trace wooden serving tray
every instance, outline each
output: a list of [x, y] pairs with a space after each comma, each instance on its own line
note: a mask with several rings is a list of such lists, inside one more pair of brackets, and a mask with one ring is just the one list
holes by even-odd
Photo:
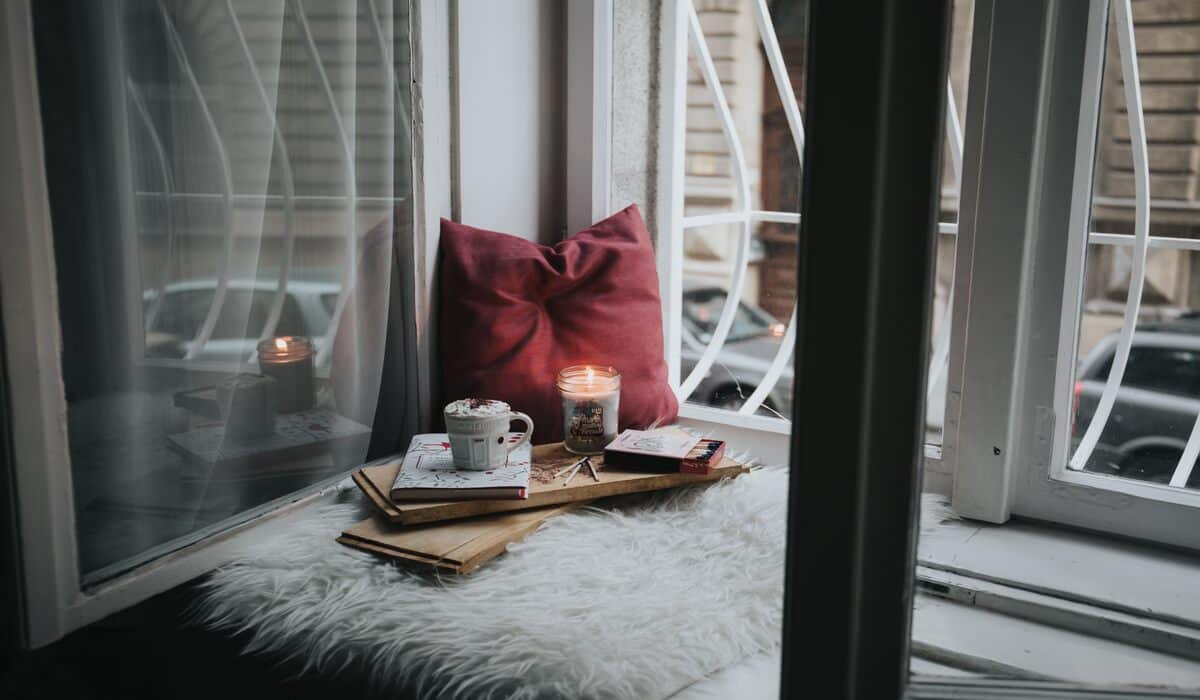
[[398, 528], [378, 514], [344, 531], [337, 541], [347, 546], [450, 574], [466, 574], [505, 551], [508, 545], [522, 539], [537, 529], [546, 520], [579, 507], [583, 503], [572, 503], [530, 510], [492, 515], [449, 523], [440, 523]]
[[610, 496], [661, 490], [735, 477], [749, 471], [747, 467], [726, 457], [711, 474], [658, 473], [621, 469], [603, 469], [603, 456], [592, 458], [593, 464], [597, 465], [600, 481], [594, 481], [585, 466], [567, 485], [563, 485], [564, 477], [552, 478], [553, 473], [578, 459], [559, 443], [533, 447], [533, 461], [528, 499], [400, 502], [391, 501], [388, 494], [400, 467], [399, 460], [381, 465], [365, 467], [354, 472], [353, 479], [389, 522], [406, 525], [442, 521], [494, 513], [529, 510], [546, 506], [587, 501]]

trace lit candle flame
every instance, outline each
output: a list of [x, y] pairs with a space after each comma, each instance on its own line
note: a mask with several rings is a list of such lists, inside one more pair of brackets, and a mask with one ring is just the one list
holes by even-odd
[[275, 341], [275, 345], [277, 349], [281, 351], [285, 351], [288, 349], [288, 345], [286, 341], [282, 338], [277, 338]]
[[593, 368], [589, 367], [587, 371], [587, 382], [589, 385], [594, 384], [594, 379], [595, 373]]

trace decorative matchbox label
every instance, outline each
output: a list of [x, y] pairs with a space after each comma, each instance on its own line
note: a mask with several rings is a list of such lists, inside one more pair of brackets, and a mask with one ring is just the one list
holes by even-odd
[[692, 449], [700, 442], [700, 438], [673, 431], [642, 431], [629, 429], [623, 432], [606, 448], [609, 452], [621, 452], [658, 457], [664, 457], [681, 460], [689, 455]]

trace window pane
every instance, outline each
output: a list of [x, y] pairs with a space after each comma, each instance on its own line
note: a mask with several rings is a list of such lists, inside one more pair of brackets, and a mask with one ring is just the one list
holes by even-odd
[[[53, 215], [78, 541], [85, 586], [240, 521], [306, 487], [337, 476], [364, 460], [371, 439], [382, 362], [393, 234], [409, 235], [407, 200], [410, 192], [408, 4], [402, 0], [367, 3], [214, 3], [174, 0], [161, 3], [101, 3], [81, 5], [71, 18], [44, 9], [38, 24], [39, 69]], [[257, 357], [259, 340], [282, 337], [298, 366], [313, 368], [292, 373]]]
[[[749, 278], [743, 288], [743, 294], [733, 315], [725, 343], [715, 357], [707, 376], [699, 382], [691, 397], [692, 402], [730, 410], [738, 410], [763, 382], [770, 363], [783, 345], [786, 318], [782, 321], [748, 299], [747, 290], [752, 288], [753, 280]], [[729, 277], [721, 274], [703, 275], [698, 265], [692, 276], [685, 278], [682, 302], [682, 334], [681, 367], [683, 376], [687, 377], [699, 362], [711, 341], [728, 300]], [[757, 415], [791, 418], [792, 369], [790, 362], [766, 397]], [[710, 227], [694, 229], [696, 235], [708, 235]]]
[[1136, 208], [1135, 169], [1122, 63], [1114, 15], [1110, 15], [1092, 201], [1090, 237], [1085, 259], [1077, 348], [1077, 367], [1071, 449], [1074, 455], [1094, 420], [1102, 426], [1094, 447], [1081, 464], [1083, 470], [1165, 485], [1178, 473], [1175, 487], [1200, 488], [1200, 472], [1192, 469], [1189, 477], [1180, 461], [1200, 410], [1200, 327], [1195, 318], [1200, 301], [1200, 174], [1194, 166], [1200, 150], [1191, 135], [1200, 125], [1192, 81], [1200, 59], [1189, 50], [1179, 51], [1180, 41], [1194, 36], [1193, 20], [1153, 3], [1135, 5], [1136, 46], [1148, 152], [1151, 245], [1144, 263], [1145, 276], [1126, 368], [1107, 417], [1099, 409], [1126, 315], [1126, 302], [1137, 257], [1132, 241]]
[[[687, 70], [683, 247], [684, 296], [680, 313], [683, 330], [681, 369], [688, 402], [727, 409], [738, 409], [765, 381], [772, 385], [758, 414], [791, 419], [791, 361], [774, 381], [769, 369], [782, 343], [796, 303], [802, 166], [787, 106], [781, 98], [755, 18], [756, 0], [694, 3], [713, 71], [706, 78], [705, 59], [690, 46]], [[953, 274], [961, 148], [957, 137], [946, 142], [941, 219], [947, 226], [939, 233], [931, 350], [927, 441], [941, 443], [948, 341], [948, 306]], [[803, 109], [808, 3], [801, 0], [767, 3], [785, 75], [799, 108]], [[745, 267], [738, 313], [733, 316], [729, 335], [702, 378], [685, 382], [713, 339], [726, 293], [732, 291], [742, 259]], [[955, 61], [950, 74], [955, 112], [960, 121], [965, 111], [970, 27], [954, 36]], [[730, 109], [726, 121], [714, 95], [719, 89]], [[745, 211], [752, 211], [749, 228], [742, 223]], [[749, 244], [743, 248], [742, 233], [749, 233]], [[803, 134], [803, 115], [797, 113], [800, 130]]]

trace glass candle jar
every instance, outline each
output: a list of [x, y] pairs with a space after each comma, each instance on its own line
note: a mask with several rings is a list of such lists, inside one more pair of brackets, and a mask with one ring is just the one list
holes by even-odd
[[276, 406], [279, 413], [291, 413], [311, 409], [315, 402], [313, 371], [313, 348], [309, 339], [299, 336], [282, 336], [261, 341], [258, 345], [258, 354], [260, 370], [263, 375], [275, 379]]
[[578, 455], [594, 455], [603, 453], [604, 447], [618, 436], [618, 414], [621, 376], [617, 370], [608, 366], [576, 365], [560, 370], [556, 384], [562, 398], [564, 429], [564, 443], [567, 450]]

